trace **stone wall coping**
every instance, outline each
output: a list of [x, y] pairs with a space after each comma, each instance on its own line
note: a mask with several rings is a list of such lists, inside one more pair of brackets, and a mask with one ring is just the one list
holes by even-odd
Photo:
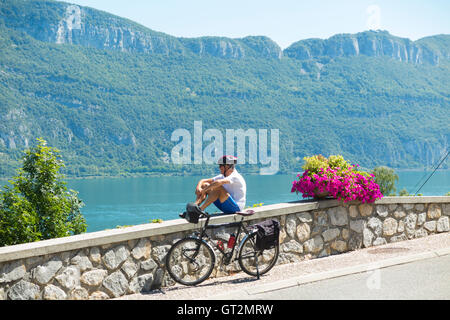
[[[0, 247], [0, 262], [10, 261], [60, 252], [75, 250], [89, 247], [106, 245], [131, 240], [173, 233], [183, 231], [193, 230], [199, 228], [204, 219], [201, 219], [198, 224], [193, 224], [189, 223], [183, 219], [175, 219], [157, 223], [152, 223], [144, 224], [118, 229], [106, 230], [81, 234], [67, 237], [44, 240], [36, 242]], [[261, 219], [313, 210], [330, 208], [338, 206], [340, 202], [334, 199], [320, 201], [310, 200], [305, 200], [281, 203], [254, 208], [255, 214], [244, 218], [244, 220], [250, 220]], [[385, 197], [376, 201], [375, 204], [410, 203], [450, 203], [450, 196], [422, 196], [420, 197]], [[243, 218], [237, 214], [212, 217], [209, 224], [218, 224], [239, 221]]]

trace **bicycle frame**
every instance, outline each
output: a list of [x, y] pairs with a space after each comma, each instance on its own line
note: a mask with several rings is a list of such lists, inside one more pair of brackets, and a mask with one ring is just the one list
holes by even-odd
[[[209, 220], [212, 215], [206, 215], [206, 220], [204, 225], [201, 229], [198, 239], [206, 244], [211, 247], [210, 243], [213, 243], [215, 248], [226, 258], [222, 263], [228, 264], [236, 259], [232, 260], [236, 247], [238, 247], [237, 253], [240, 249], [244, 241], [247, 237], [253, 233], [245, 227], [243, 223], [244, 221], [244, 217], [242, 217], [241, 221], [214, 225], [209, 225]], [[225, 251], [225, 247], [221, 248], [217, 243], [215, 243], [207, 233], [206, 230], [218, 228], [223, 227], [232, 227], [237, 225], [237, 231], [235, 232], [236, 236], [236, 241], [234, 246], [233, 246], [231, 251], [227, 252]], [[242, 228], [246, 235], [245, 235], [242, 240], [239, 240], [240, 235]], [[204, 240], [205, 238], [209, 241]], [[213, 250], [213, 251], [215, 255], [215, 251]]]

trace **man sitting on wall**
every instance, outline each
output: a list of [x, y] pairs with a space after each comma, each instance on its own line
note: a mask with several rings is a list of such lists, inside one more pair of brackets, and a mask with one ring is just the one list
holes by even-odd
[[225, 213], [233, 213], [241, 211], [244, 209], [246, 200], [246, 183], [241, 174], [239, 174], [235, 167], [237, 160], [236, 156], [224, 155], [218, 161], [219, 169], [221, 174], [209, 179], [201, 179], [198, 183], [195, 192], [197, 197], [195, 202], [203, 212], [212, 202], [220, 210]]

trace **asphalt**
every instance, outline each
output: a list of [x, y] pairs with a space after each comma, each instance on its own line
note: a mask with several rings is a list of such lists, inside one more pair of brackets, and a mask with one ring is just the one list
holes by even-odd
[[209, 279], [194, 287], [177, 285], [152, 291], [144, 294], [134, 294], [121, 297], [115, 300], [231, 300], [252, 299], [264, 292], [272, 292], [278, 290], [302, 285], [308, 283], [354, 274], [361, 273], [383, 268], [441, 256], [450, 255], [450, 232], [446, 232], [421, 238], [392, 243], [374, 247], [366, 248], [335, 255], [275, 266], [269, 273], [263, 276], [258, 280], [241, 272], [231, 276]]

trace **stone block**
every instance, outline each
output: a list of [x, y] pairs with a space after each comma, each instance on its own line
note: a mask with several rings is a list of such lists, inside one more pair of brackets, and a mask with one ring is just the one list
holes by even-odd
[[23, 278], [23, 277], [26, 273], [26, 269], [22, 261], [20, 260], [16, 260], [16, 261], [4, 263], [2, 267], [0, 269], [0, 284], [5, 283], [13, 282], [14, 281]]
[[350, 229], [358, 233], [362, 233], [366, 225], [366, 221], [362, 219], [360, 220], [351, 220], [350, 223]]
[[336, 238], [340, 235], [340, 230], [337, 228], [332, 228], [334, 229], [329, 229], [324, 231], [322, 234], [322, 236], [325, 242], [328, 242], [335, 239]]
[[119, 297], [127, 293], [128, 288], [129, 284], [126, 278], [120, 270], [113, 273], [104, 279], [102, 283], [104, 287], [108, 290], [111, 295], [115, 297]]
[[339, 252], [343, 252], [347, 251], [347, 243], [344, 241], [340, 240], [336, 240], [331, 243], [331, 248]]
[[438, 219], [441, 215], [441, 208], [436, 204], [430, 204], [428, 208], [427, 215], [428, 219]]
[[321, 237], [322, 236], [315, 236], [314, 238], [309, 240], [305, 242], [303, 246], [304, 248], [304, 252], [307, 253], [316, 253], [320, 252], [323, 248], [323, 241]]
[[58, 257], [54, 257], [49, 261], [47, 262], [42, 265], [38, 266], [34, 269], [31, 272], [34, 279], [40, 284], [45, 284], [49, 283], [60, 269], [61, 268], [63, 264], [60, 258]]
[[294, 240], [289, 241], [289, 242], [282, 244], [281, 248], [283, 252], [291, 252], [300, 254], [303, 253], [303, 246], [296, 241]]
[[427, 231], [422, 228], [420, 229], [415, 231], [414, 236], [414, 238], [419, 238], [428, 236], [428, 235]]
[[424, 204], [416, 204], [415, 206], [415, 210], [419, 212], [423, 212], [424, 208], [425, 208]]
[[373, 206], [370, 204], [366, 204], [366, 203], [358, 206], [361, 216], [366, 217], [367, 217], [371, 215], [373, 210]]
[[71, 264], [78, 266], [81, 272], [86, 271], [84, 270], [92, 269], [93, 267], [92, 262], [90, 261], [88, 256], [87, 256], [83, 251], [79, 253], [71, 259]]
[[376, 207], [376, 211], [377, 215], [384, 218], [388, 216], [388, 210], [386, 206], [384, 205], [377, 205]]
[[355, 218], [358, 217], [359, 213], [358, 212], [357, 206], [353, 205], [349, 207], [349, 214], [351, 218]]
[[110, 298], [105, 292], [99, 291], [95, 291], [89, 296], [89, 300], [105, 300]]
[[423, 227], [430, 232], [435, 232], [436, 230], [436, 221], [432, 220], [434, 221], [428, 221], [424, 223]]
[[54, 285], [49, 284], [44, 288], [43, 295], [43, 299], [46, 300], [65, 300], [67, 297], [66, 293], [61, 289], [58, 287]]
[[353, 233], [348, 242], [348, 248], [351, 250], [356, 250], [361, 248], [363, 244], [363, 235], [361, 234]]
[[348, 214], [345, 208], [343, 207], [334, 207], [327, 210], [327, 213], [330, 218], [331, 225], [336, 226], [344, 226], [348, 224]]
[[398, 225], [397, 232], [401, 233], [405, 231], [405, 222], [402, 220], [398, 222]]
[[304, 242], [308, 240], [310, 237], [310, 226], [306, 223], [301, 223], [297, 226], [296, 233], [297, 237], [300, 242]]
[[150, 291], [152, 286], [153, 280], [153, 275], [151, 274], [147, 274], [140, 276], [133, 279], [130, 283], [130, 285], [128, 289], [129, 293], [137, 293], [146, 292]]
[[414, 209], [414, 204], [403, 204], [403, 208], [407, 211], [410, 211]]
[[130, 251], [124, 246], [126, 245], [120, 245], [108, 250], [104, 255], [103, 258], [104, 265], [110, 270], [114, 270], [120, 266], [123, 262], [127, 260], [128, 256], [130, 255]]
[[417, 224], [418, 226], [422, 226], [423, 224], [426, 220], [426, 212], [422, 212], [417, 215], [418, 219], [417, 217]]
[[307, 212], [303, 212], [301, 213], [297, 213], [296, 216], [298, 218], [300, 222], [307, 223], [311, 223], [313, 220], [311, 214]]
[[135, 246], [131, 252], [131, 254], [134, 258], [140, 260], [138, 259], [144, 258], [142, 259], [147, 259], [150, 257], [151, 249], [151, 244], [149, 240], [145, 239], [140, 239], [136, 246]]
[[135, 263], [132, 259], [129, 259], [122, 265], [121, 270], [124, 272], [128, 279], [132, 278], [137, 272], [139, 269], [139, 265]]
[[99, 247], [92, 247], [90, 250], [90, 252], [89, 257], [91, 261], [98, 264], [99, 263], [101, 263], [101, 255]]
[[401, 208], [397, 208], [397, 211], [396, 209], [393, 215], [396, 219], [400, 219], [406, 216], [406, 215], [405, 211]]
[[80, 279], [81, 282], [86, 285], [91, 286], [98, 286], [101, 284], [108, 273], [106, 270], [100, 269], [97, 269], [89, 271], [83, 273]]
[[370, 229], [366, 228], [364, 228], [363, 231], [363, 244], [365, 248], [372, 246], [372, 242], [374, 238], [374, 234], [372, 233]]
[[87, 300], [89, 297], [88, 291], [84, 288], [79, 286], [73, 289], [69, 292], [68, 298], [71, 300]]
[[9, 299], [14, 300], [36, 300], [40, 299], [40, 290], [39, 286], [33, 283], [23, 280], [21, 280], [15, 284], [9, 289], [8, 294]]
[[70, 266], [65, 268], [55, 277], [59, 284], [65, 288], [70, 290], [80, 285], [80, 272], [77, 267], [73, 266]]
[[394, 236], [390, 238], [390, 241], [391, 243], [396, 242], [404, 241], [408, 239], [406, 235], [404, 234], [399, 234], [401, 235]]
[[387, 242], [385, 238], [379, 237], [375, 239], [372, 244], [374, 246], [382, 245], [387, 244]]
[[443, 215], [450, 216], [450, 203], [445, 203], [447, 204], [442, 204], [442, 210], [443, 208], [442, 213]]
[[439, 218], [437, 222], [437, 232], [446, 232], [450, 231], [449, 217], [447, 216], [443, 216]]
[[158, 265], [157, 264], [152, 258], [150, 258], [146, 260], [142, 262], [141, 263], [141, 269], [145, 270], [146, 271], [151, 271], [157, 268]]
[[388, 217], [390, 218], [386, 218], [383, 223], [383, 235], [386, 236], [390, 236], [394, 235], [397, 231], [398, 225], [397, 221], [395, 219]]
[[289, 237], [293, 238], [295, 237], [296, 229], [296, 217], [294, 216], [288, 216], [286, 220], [285, 229]]

